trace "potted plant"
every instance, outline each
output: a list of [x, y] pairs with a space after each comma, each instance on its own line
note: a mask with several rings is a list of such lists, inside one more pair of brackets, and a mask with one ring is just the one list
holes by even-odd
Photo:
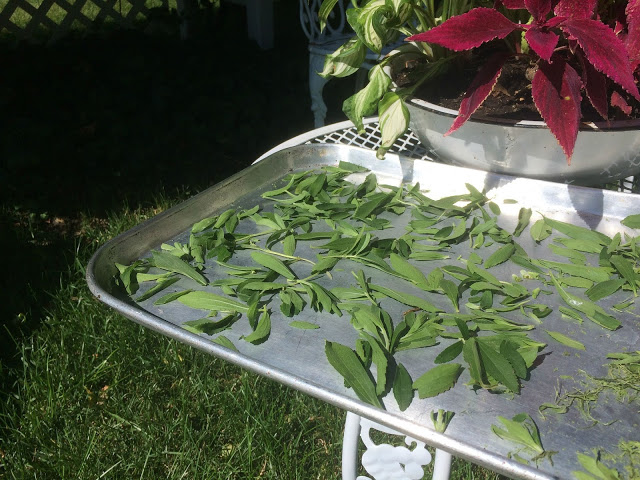
[[[463, 8], [451, 13], [451, 2], [410, 1], [380, 2], [375, 0], [354, 9], [348, 18], [360, 42], [372, 49], [370, 38], [393, 40], [392, 32], [407, 35], [407, 43], [382, 60], [379, 66], [371, 70], [368, 85], [345, 101], [344, 111], [357, 126], [361, 127], [362, 117], [378, 111], [383, 139], [380, 157], [409, 126], [433, 154], [443, 160], [490, 171], [595, 184], [640, 172], [640, 124], [635, 118], [639, 110], [637, 81], [640, 59], [640, 0], [498, 0], [494, 2], [465, 2]], [[346, 48], [327, 57], [323, 74], [341, 74], [356, 67], [358, 58], [345, 56]], [[462, 84], [457, 104], [443, 110], [433, 100], [444, 88]], [[515, 110], [496, 116], [485, 106], [496, 98]], [[529, 119], [519, 117], [521, 111], [529, 112]], [[332, 0], [325, 0], [323, 6], [330, 6]], [[513, 84], [505, 86], [503, 77]]]

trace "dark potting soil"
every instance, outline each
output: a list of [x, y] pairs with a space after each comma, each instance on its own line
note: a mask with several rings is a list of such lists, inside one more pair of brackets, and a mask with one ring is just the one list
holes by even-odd
[[[486, 117], [526, 120], [542, 120], [532, 98], [531, 81], [537, 67], [523, 58], [505, 63], [497, 83], [490, 94], [475, 113]], [[416, 92], [417, 97], [450, 109], [458, 110], [461, 102], [469, 86], [472, 82], [478, 70], [478, 66], [469, 64], [463, 67], [453, 67], [444, 75], [422, 85]], [[610, 106], [608, 112], [609, 120], [635, 118], [640, 118], [640, 104], [625, 94], [632, 109], [631, 115], [627, 116], [618, 108]], [[593, 107], [583, 92], [582, 111], [582, 121], [602, 122], [603, 118]], [[410, 79], [410, 72], [400, 72], [399, 79], [405, 75]], [[614, 90], [611, 86], [609, 94]]]

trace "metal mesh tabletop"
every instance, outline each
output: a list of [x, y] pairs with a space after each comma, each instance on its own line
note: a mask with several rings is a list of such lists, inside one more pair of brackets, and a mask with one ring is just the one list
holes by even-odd
[[[373, 117], [364, 121], [365, 132], [359, 133], [351, 121], [341, 122], [315, 129], [287, 141], [275, 147], [260, 158], [261, 159], [281, 149], [302, 144], [344, 144], [374, 150], [380, 147], [382, 139], [377, 118]], [[427, 149], [421, 144], [418, 138], [412, 131], [409, 130], [399, 138], [389, 151], [398, 154], [412, 158], [428, 161], [437, 161], [429, 153]], [[640, 193], [640, 177], [628, 177], [600, 187], [628, 193]]]

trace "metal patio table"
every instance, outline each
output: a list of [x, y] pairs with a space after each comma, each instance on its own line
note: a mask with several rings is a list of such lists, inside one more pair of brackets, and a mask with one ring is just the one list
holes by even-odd
[[[412, 454], [425, 443], [443, 453], [440, 460], [436, 457], [436, 476], [448, 476], [448, 463], [452, 454], [513, 478], [532, 479], [569, 478], [571, 471], [581, 469], [575, 457], [575, 451], [597, 446], [601, 442], [607, 445], [613, 444], [617, 434], [584, 430], [558, 422], [547, 425], [551, 449], [560, 451], [554, 466], [545, 460], [537, 467], [523, 464], [510, 456], [510, 446], [490, 433], [498, 415], [509, 417], [521, 412], [523, 408], [516, 399], [503, 399], [494, 405], [495, 396], [484, 392], [459, 394], [451, 391], [431, 399], [415, 401], [405, 413], [392, 403], [384, 411], [360, 401], [353, 392], [345, 387], [342, 379], [324, 359], [323, 334], [315, 334], [316, 330], [298, 330], [272, 333], [267, 348], [257, 345], [235, 352], [179, 326], [194, 317], [184, 316], [183, 311], [170, 304], [157, 307], [150, 303], [137, 304], [110, 288], [115, 268], [114, 262], [124, 263], [139, 258], [169, 239], [187, 239], [191, 224], [212, 214], [207, 208], [217, 211], [237, 204], [239, 194], [254, 194], [253, 201], [260, 198], [259, 191], [267, 183], [271, 186], [281, 172], [302, 168], [334, 161], [335, 154], [342, 160], [376, 166], [376, 173], [391, 178], [399, 172], [401, 181], [433, 178], [441, 184], [457, 181], [482, 182], [487, 186], [502, 188], [509, 199], [519, 196], [524, 204], [552, 210], [564, 215], [565, 211], [556, 209], [558, 205], [569, 204], [569, 217], [588, 222], [599, 215], [610, 223], [640, 210], [640, 197], [607, 190], [590, 189], [502, 176], [442, 165], [433, 161], [411, 132], [404, 135], [390, 152], [394, 160], [376, 161], [374, 151], [381, 141], [378, 126], [374, 118], [365, 121], [366, 132], [360, 136], [349, 121], [316, 129], [282, 143], [266, 153], [244, 171], [123, 234], [104, 245], [92, 258], [87, 271], [88, 285], [99, 300], [140, 324], [206, 352], [339, 407], [348, 412], [345, 440], [349, 443], [343, 450], [343, 478], [355, 479], [355, 442], [361, 425], [367, 435], [370, 428], [406, 435], [408, 446], [417, 445]], [[533, 393], [538, 407], [554, 391], [558, 367], [550, 360], [545, 359], [536, 368], [541, 371], [527, 383], [528, 393]], [[621, 405], [608, 405], [609, 413], [620, 420], [616, 431], [640, 440], [637, 430], [640, 417], [631, 407]], [[440, 408], [455, 410], [457, 417], [445, 433], [435, 432], [429, 412]], [[640, 335], [637, 323], [621, 335], [605, 332], [623, 347], [634, 351]], [[344, 324], [329, 326], [327, 331], [332, 340], [355, 341], [357, 335], [347, 322], [350, 332], [344, 332]], [[607, 355], [601, 337], [594, 335], [587, 352]], [[620, 181], [620, 191], [629, 192], [635, 187], [633, 178]], [[416, 457], [416, 464], [429, 464], [430, 458]], [[570, 359], [577, 366], [581, 360], [577, 356]], [[414, 460], [405, 458], [404, 465]], [[549, 198], [546, 206], [541, 198]]]

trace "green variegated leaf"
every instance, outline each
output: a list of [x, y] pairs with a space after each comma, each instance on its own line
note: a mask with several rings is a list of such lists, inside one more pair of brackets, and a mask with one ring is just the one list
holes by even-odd
[[358, 71], [366, 58], [367, 49], [360, 39], [356, 38], [352, 38], [332, 53], [326, 56], [323, 68], [318, 74], [323, 77], [346, 77]]
[[325, 27], [329, 17], [335, 6], [338, 2], [338, 0], [323, 0], [318, 11], [318, 17], [321, 33]]
[[347, 9], [347, 19], [349, 23], [358, 36], [370, 50], [379, 54], [387, 40], [388, 29], [385, 25], [387, 18], [393, 15], [393, 8], [386, 4], [385, 0], [372, 0], [362, 8], [351, 8]]
[[363, 118], [376, 112], [379, 101], [388, 90], [391, 84], [391, 79], [382, 68], [382, 64], [378, 64], [371, 69], [369, 73], [369, 82], [364, 88], [346, 100], [343, 105], [343, 111], [354, 124], [360, 133], [364, 132]]
[[376, 155], [380, 160], [397, 140], [401, 136], [406, 132], [409, 126], [409, 112], [402, 98], [394, 92], [387, 92], [378, 105], [379, 122], [381, 133], [381, 144], [376, 153]]

